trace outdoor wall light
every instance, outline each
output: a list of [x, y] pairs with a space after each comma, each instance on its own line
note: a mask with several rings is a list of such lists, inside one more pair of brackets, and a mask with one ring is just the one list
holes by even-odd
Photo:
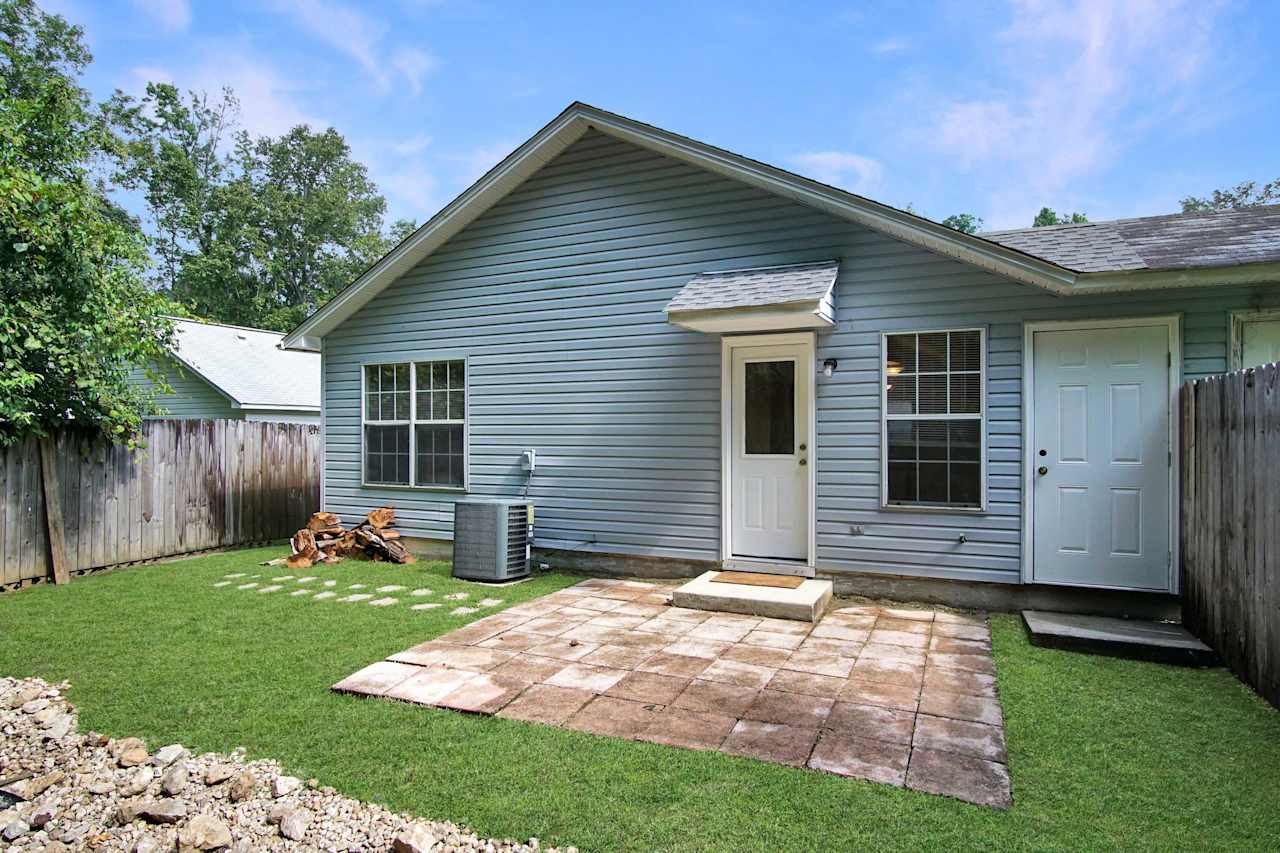
[[838, 366], [837, 360], [833, 358], [827, 358], [823, 364], [823, 372], [826, 377], [831, 377]]

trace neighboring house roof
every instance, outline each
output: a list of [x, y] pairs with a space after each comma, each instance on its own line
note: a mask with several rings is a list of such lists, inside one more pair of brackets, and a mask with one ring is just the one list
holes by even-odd
[[178, 319], [175, 323], [175, 346], [171, 352], [179, 362], [215, 387], [240, 408], [315, 412], [320, 410], [320, 357], [314, 353], [281, 349], [282, 333], [265, 330]]
[[692, 278], [677, 294], [664, 309], [668, 313], [683, 311], [740, 308], [817, 301], [825, 298], [833, 286], [839, 269], [838, 260], [814, 263], [700, 273]]
[[1224, 284], [1280, 280], [1280, 268], [1248, 266], [1208, 278], [1179, 271], [1174, 274], [1125, 269], [1090, 273], [1078, 272], [1014, 246], [959, 232], [918, 216], [708, 144], [581, 103], [574, 103], [427, 221], [283, 339], [286, 348], [318, 350], [320, 339], [468, 225], [591, 129], [870, 228], [904, 242], [1058, 294], [1066, 294], [1199, 284]]
[[1266, 205], [1216, 212], [1196, 212], [982, 233], [981, 237], [1037, 256], [1077, 272], [1153, 270], [1177, 270], [1280, 262], [1280, 205]]

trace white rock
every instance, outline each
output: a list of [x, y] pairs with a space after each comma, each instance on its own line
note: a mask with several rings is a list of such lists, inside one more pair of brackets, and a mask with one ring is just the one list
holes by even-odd
[[272, 790], [273, 796], [277, 798], [286, 796], [295, 793], [303, 787], [303, 781], [297, 777], [287, 776], [277, 776], [272, 783]]
[[427, 853], [437, 845], [437, 838], [427, 827], [419, 823], [409, 825], [396, 836], [392, 845], [392, 850], [396, 853]]
[[2, 831], [0, 831], [0, 835], [5, 841], [12, 842], [29, 832], [31, 828], [28, 824], [21, 820], [15, 819], [6, 825]]
[[180, 744], [171, 744], [157, 750], [152, 757], [152, 763], [160, 767], [166, 767], [183, 756], [187, 750]]
[[155, 773], [151, 767], [143, 766], [133, 771], [120, 788], [120, 793], [124, 796], [135, 796], [144, 792], [154, 779]]
[[223, 821], [212, 815], [202, 814], [194, 817], [179, 830], [177, 840], [179, 853], [196, 853], [196, 851], [211, 851], [229, 847], [233, 840], [230, 829]]
[[161, 781], [161, 789], [163, 793], [172, 796], [178, 795], [187, 787], [189, 780], [189, 772], [185, 764], [177, 763], [166, 772]]
[[302, 808], [290, 809], [282, 818], [279, 824], [280, 835], [294, 841], [301, 841], [313, 819], [313, 815], [308, 809]]

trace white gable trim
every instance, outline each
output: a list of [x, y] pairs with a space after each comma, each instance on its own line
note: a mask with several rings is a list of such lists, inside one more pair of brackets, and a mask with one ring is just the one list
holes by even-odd
[[709, 145], [577, 102], [503, 160], [283, 339], [282, 346], [287, 349], [318, 350], [320, 339], [524, 181], [591, 128], [639, 146], [855, 222], [906, 242], [1027, 284], [1058, 293], [1070, 293], [1077, 274], [1049, 262], [972, 235], [965, 234], [914, 215]]

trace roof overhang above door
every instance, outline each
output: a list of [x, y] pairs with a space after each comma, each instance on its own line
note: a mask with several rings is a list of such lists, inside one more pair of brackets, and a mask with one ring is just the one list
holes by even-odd
[[835, 325], [834, 287], [839, 268], [837, 260], [793, 265], [701, 273], [693, 277], [664, 308], [669, 322], [680, 327], [702, 332], [717, 334], [829, 328]]

